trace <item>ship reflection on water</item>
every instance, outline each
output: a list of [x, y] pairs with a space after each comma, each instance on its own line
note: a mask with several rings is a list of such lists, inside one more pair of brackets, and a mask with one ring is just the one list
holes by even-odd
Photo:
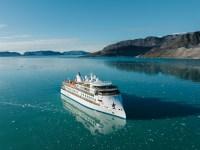
[[94, 135], [101, 134], [106, 135], [121, 129], [126, 125], [126, 120], [110, 115], [109, 115], [99, 112], [96, 111], [83, 106], [80, 104], [61, 94], [61, 98], [64, 108], [72, 114], [78, 122], [82, 123], [86, 129], [87, 129]]

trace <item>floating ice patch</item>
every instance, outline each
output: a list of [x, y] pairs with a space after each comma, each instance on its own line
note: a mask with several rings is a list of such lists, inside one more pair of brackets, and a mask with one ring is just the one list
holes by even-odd
[[186, 126], [186, 123], [180, 123], [181, 126]]
[[42, 111], [50, 111], [54, 113], [59, 112], [63, 112], [63, 111], [57, 108], [56, 109], [54, 105], [50, 105], [46, 106], [41, 104], [37, 105], [27, 104], [22, 104], [10, 102], [7, 102], [3, 101], [5, 102], [0, 102], [0, 105], [8, 105], [17, 107], [28, 108], [38, 109]]

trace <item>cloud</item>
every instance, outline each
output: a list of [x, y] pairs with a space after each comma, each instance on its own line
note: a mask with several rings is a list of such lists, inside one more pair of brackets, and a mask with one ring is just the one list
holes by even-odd
[[[13, 51], [22, 52], [36, 50], [54, 50], [58, 51], [77, 50], [96, 51], [102, 49], [105, 45], [105, 43], [97, 43], [91, 42], [93, 43], [77, 38], [56, 38], [48, 37], [50, 38], [35, 37], [29, 34], [15, 34], [8, 32], [1, 32], [0, 39], [0, 51]], [[5, 24], [0, 24], [0, 30], [7, 27], [9, 25]]]
[[[38, 39], [20, 39], [20, 41], [17, 37], [18, 40], [14, 40], [16, 36], [13, 36], [9, 37], [0, 37], [0, 38], [7, 39], [9, 40], [1, 40], [0, 42], [0, 51], [16, 51], [21, 52], [35, 50], [56, 50], [60, 51], [73, 50], [79, 50], [94, 51], [102, 49], [102, 46], [103, 48], [104, 44], [95, 43], [91, 43], [79, 40], [80, 39], [74, 38], [56, 38]], [[25, 35], [24, 37], [26, 37]]]
[[31, 36], [27, 34], [23, 34], [21, 35], [12, 35], [0, 36], [0, 40], [6, 40], [17, 39], [30, 38]]
[[0, 24], [0, 29], [7, 27], [7, 24]]
[[185, 34], [188, 32], [174, 32], [176, 33], [172, 33], [172, 35], [176, 35]]

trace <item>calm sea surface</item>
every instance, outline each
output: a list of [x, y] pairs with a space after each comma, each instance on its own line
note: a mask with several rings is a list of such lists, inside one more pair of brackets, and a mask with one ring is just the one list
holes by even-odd
[[[36, 58], [22, 58], [10, 57], [8, 58], [0, 58], [0, 150], [56, 150], [79, 149], [92, 149], [99, 150], [112, 149], [119, 150], [117, 149], [165, 150], [169, 150], [173, 149], [180, 150], [200, 150], [200, 60], [179, 60], [157, 59], [103, 58], [99, 59], [79, 58], [40, 57]], [[94, 73], [101, 79], [106, 80], [110, 80], [120, 88], [124, 101], [124, 106], [127, 116], [127, 120], [124, 120], [89, 110], [60, 95], [59, 91], [61, 83], [65, 79], [72, 78], [78, 71], [83, 74]]]

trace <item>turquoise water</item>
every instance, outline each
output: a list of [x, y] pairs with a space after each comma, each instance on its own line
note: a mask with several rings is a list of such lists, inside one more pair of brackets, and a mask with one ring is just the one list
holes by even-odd
[[[141, 149], [145, 150], [152, 149], [167, 149], [196, 150], [200, 149], [200, 64], [200, 60], [179, 60], [157, 59], [103, 58], [99, 59], [79, 58], [42, 57], [34, 58], [11, 58], [0, 58], [0, 150], [46, 150], [85, 149]], [[127, 116], [126, 121], [110, 116], [105, 116], [96, 112], [82, 108], [78, 105], [71, 103], [60, 95], [59, 91], [61, 83], [64, 79], [71, 78], [78, 72], [85, 74], [92, 73], [97, 74], [101, 79], [110, 80], [120, 88], [124, 101], [124, 106]]]

